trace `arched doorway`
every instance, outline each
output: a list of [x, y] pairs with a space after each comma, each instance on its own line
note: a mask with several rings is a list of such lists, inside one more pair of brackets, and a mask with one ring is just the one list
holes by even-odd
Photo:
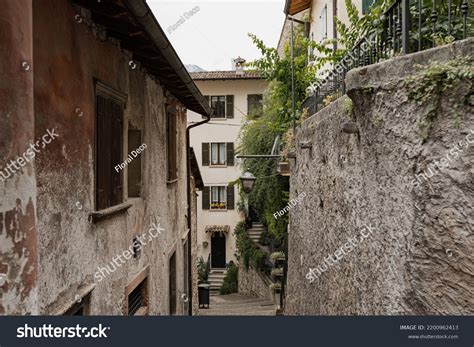
[[226, 262], [226, 238], [223, 232], [213, 232], [211, 239], [211, 268], [225, 268]]

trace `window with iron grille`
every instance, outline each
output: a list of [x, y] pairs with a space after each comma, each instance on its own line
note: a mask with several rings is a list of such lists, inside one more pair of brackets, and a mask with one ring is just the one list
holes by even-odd
[[167, 109], [167, 161], [168, 171], [167, 175], [168, 177], [168, 181], [172, 181], [178, 179], [177, 170], [177, 112], [171, 107]]
[[248, 115], [253, 116], [260, 116], [263, 112], [263, 95], [261, 94], [249, 94], [247, 98]]
[[142, 282], [140, 282], [136, 288], [128, 294], [128, 316], [139, 315], [148, 315], [148, 298], [147, 281], [146, 277]]
[[117, 205], [123, 202], [123, 171], [114, 168], [123, 162], [123, 116], [126, 97], [118, 92], [98, 82], [96, 84], [96, 159], [96, 210], [102, 210]]

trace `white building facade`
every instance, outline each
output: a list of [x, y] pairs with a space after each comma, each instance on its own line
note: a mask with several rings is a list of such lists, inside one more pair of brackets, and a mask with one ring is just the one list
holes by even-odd
[[[197, 218], [198, 229], [197, 240], [197, 256], [210, 261], [210, 269], [223, 269], [232, 261], [236, 264], [236, 240], [233, 234], [236, 224], [244, 220], [244, 215], [239, 209], [240, 198], [238, 188], [228, 184], [239, 178], [242, 172], [234, 153], [239, 145], [239, 136], [241, 129], [249, 113], [261, 112], [263, 93], [268, 83], [257, 72], [241, 71], [215, 71], [206, 72], [191, 73], [192, 78], [201, 92], [209, 101], [214, 113], [209, 123], [191, 130], [191, 145], [194, 149], [200, 168], [205, 188], [199, 192]], [[202, 121], [202, 117], [188, 110], [188, 122], [193, 123]]]

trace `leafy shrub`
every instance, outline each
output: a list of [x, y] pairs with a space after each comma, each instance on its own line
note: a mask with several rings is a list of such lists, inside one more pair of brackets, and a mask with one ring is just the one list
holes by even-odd
[[235, 293], [238, 291], [238, 268], [236, 265], [230, 264], [226, 273], [222, 287], [220, 289], [220, 294], [224, 295], [228, 294]]

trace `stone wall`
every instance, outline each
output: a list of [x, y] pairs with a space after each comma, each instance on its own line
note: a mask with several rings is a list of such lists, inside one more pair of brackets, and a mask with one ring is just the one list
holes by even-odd
[[[306, 192], [306, 198], [290, 211], [288, 279], [286, 309], [285, 314], [320, 315], [427, 314], [474, 314], [474, 294], [472, 283], [474, 264], [472, 255], [474, 222], [474, 119], [472, 85], [466, 82], [455, 84], [440, 96], [420, 104], [410, 99], [403, 80], [416, 71], [415, 63], [425, 65], [431, 60], [443, 62], [473, 53], [474, 43], [472, 39], [350, 71], [345, 82], [349, 95], [338, 100], [304, 122], [297, 130], [297, 144], [309, 141], [312, 148], [297, 148], [291, 176], [291, 198]], [[433, 174], [429, 166], [449, 154], [449, 165]], [[343, 125], [347, 130], [349, 121], [355, 123], [356, 133], [341, 132]], [[420, 134], [423, 123], [430, 125], [426, 139]], [[316, 269], [314, 278], [307, 277], [310, 268]], [[428, 116], [433, 108], [436, 115]], [[373, 231], [363, 230], [368, 225]]]
[[248, 270], [241, 264], [239, 265], [238, 288], [238, 292], [244, 295], [266, 299], [273, 300], [274, 297], [273, 292], [269, 287], [271, 281], [255, 270], [250, 265]]

